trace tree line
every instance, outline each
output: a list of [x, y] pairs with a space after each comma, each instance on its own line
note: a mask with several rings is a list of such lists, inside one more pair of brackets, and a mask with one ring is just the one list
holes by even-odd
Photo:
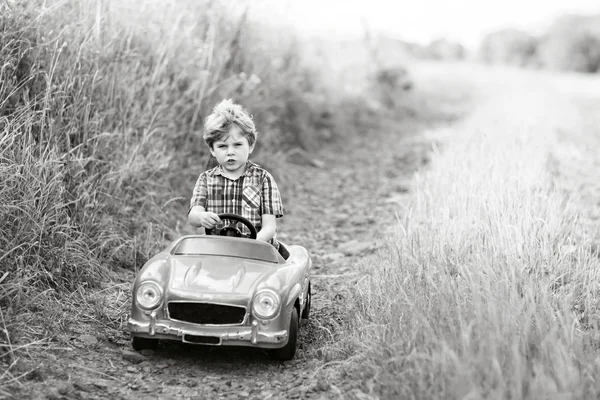
[[600, 73], [600, 15], [593, 16], [567, 15], [555, 20], [543, 34], [537, 36], [518, 29], [505, 29], [493, 32], [485, 36], [476, 54], [478, 60], [491, 64], [506, 64], [534, 68], [591, 73]]

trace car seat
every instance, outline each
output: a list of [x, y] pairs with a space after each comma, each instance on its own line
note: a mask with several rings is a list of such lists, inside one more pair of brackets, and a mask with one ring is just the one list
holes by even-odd
[[285, 244], [280, 241], [278, 241], [279, 245], [279, 249], [278, 250], [280, 255], [286, 260], [290, 257], [290, 253]]

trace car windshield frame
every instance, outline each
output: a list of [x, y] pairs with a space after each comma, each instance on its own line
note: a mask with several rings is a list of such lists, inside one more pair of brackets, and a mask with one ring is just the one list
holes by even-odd
[[280, 258], [276, 249], [271, 245], [267, 243], [249, 239], [236, 238], [230, 237], [208, 236], [203, 236], [183, 237], [172, 249], [170, 254], [180, 256], [212, 256], [235, 257], [267, 262], [276, 264], [280, 263]]

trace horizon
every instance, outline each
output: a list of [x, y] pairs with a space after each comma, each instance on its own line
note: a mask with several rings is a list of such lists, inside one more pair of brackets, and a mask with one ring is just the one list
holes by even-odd
[[[460, 0], [451, 4], [434, 0], [425, 0], [417, 4], [404, 3], [394, 5], [384, 4], [383, 0], [341, 2], [333, 0], [306, 0], [300, 3], [289, 1], [277, 2], [273, 0], [262, 0], [251, 4], [259, 20], [266, 20], [273, 24], [293, 28], [301, 35], [311, 37], [317, 36], [341, 39], [357, 37], [364, 35], [363, 20], [368, 25], [371, 32], [414, 43], [427, 44], [433, 40], [443, 38], [460, 43], [467, 48], [476, 47], [487, 33], [507, 28], [516, 28], [535, 35], [543, 31], [557, 18], [566, 15], [600, 15], [600, 3], [596, 0], [575, 0], [567, 2], [562, 0], [540, 1], [529, 1], [507, 0], [501, 3], [491, 4], [483, 4], [474, 0]], [[432, 13], [431, 9], [439, 11]]]

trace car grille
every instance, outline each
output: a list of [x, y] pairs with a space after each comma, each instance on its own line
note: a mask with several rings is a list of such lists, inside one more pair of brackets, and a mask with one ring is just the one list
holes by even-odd
[[245, 307], [206, 303], [178, 302], [169, 302], [168, 307], [169, 315], [171, 319], [200, 324], [211, 324], [215, 325], [232, 324], [238, 324], [243, 322], [246, 312]]

